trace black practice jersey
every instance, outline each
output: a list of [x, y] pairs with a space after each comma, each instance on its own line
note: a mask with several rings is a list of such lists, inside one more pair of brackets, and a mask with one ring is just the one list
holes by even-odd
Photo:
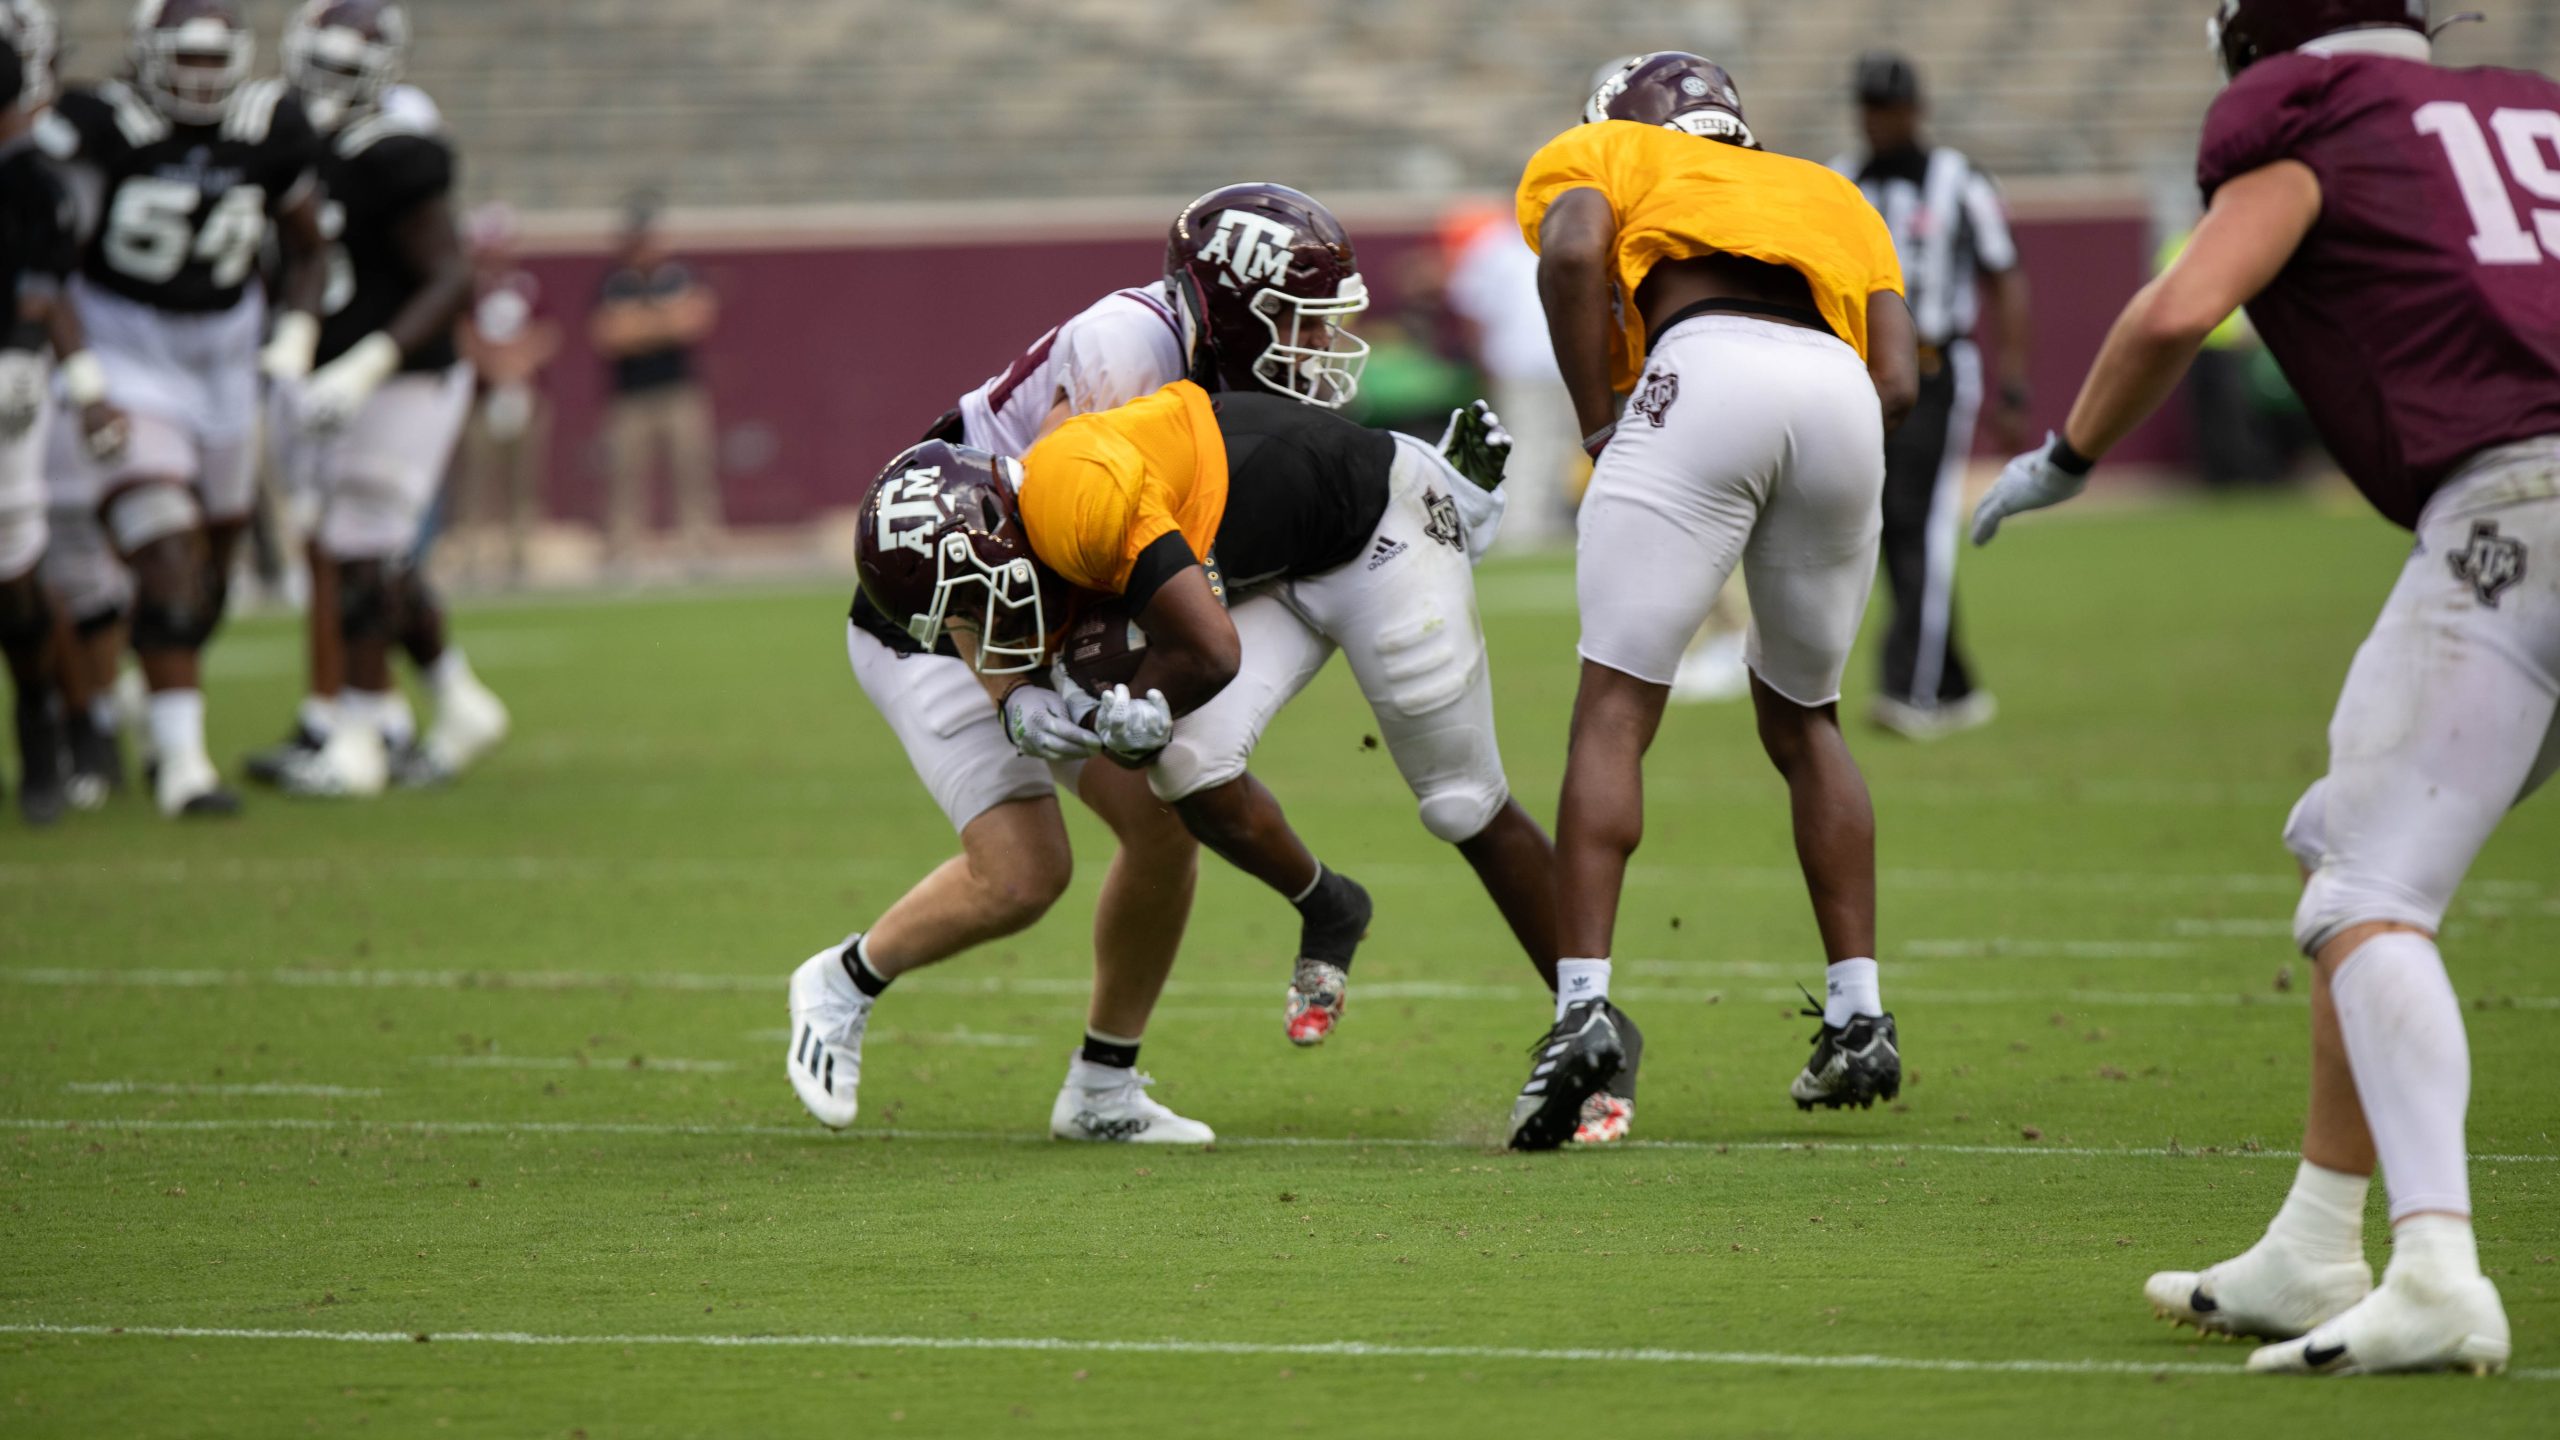
[[312, 186], [319, 142], [299, 103], [280, 80], [242, 85], [217, 125], [176, 123], [120, 80], [64, 91], [40, 126], [39, 135], [50, 154], [96, 173], [101, 207], [83, 253], [82, 274], [100, 288], [161, 310], [183, 313], [218, 313], [239, 304], [252, 280], [271, 221]]
[[22, 319], [22, 301], [56, 294], [78, 262], [77, 223], [69, 193], [50, 162], [30, 143], [22, 141], [0, 150], [0, 293], [10, 308], [0, 330], [0, 348], [42, 350], [49, 342], [43, 326]]
[[[415, 122], [383, 113], [359, 119], [327, 140], [319, 168], [325, 191], [320, 225], [333, 244], [317, 362], [326, 364], [387, 325], [405, 308], [429, 278], [414, 271], [399, 246], [399, 228], [421, 207], [451, 194], [458, 162], [446, 139]], [[442, 371], [457, 363], [458, 349], [450, 327], [433, 342], [404, 357], [403, 371]]]
[[1333, 412], [1273, 393], [1238, 392], [1211, 397], [1229, 461], [1228, 497], [1214, 547], [1221, 574], [1231, 593], [1261, 582], [1320, 574], [1356, 559], [1377, 528], [1387, 505], [1395, 445], [1392, 434], [1358, 425]]

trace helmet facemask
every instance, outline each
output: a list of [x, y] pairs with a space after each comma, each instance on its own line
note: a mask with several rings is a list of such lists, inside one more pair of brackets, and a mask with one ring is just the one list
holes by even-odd
[[405, 19], [398, 7], [385, 7], [379, 14], [379, 36], [346, 24], [321, 25], [310, 10], [287, 30], [282, 49], [284, 74], [302, 100], [314, 125], [324, 133], [335, 132], [349, 116], [378, 108], [383, 97], [398, 78], [404, 61]]
[[1305, 298], [1271, 286], [1253, 295], [1250, 308], [1269, 330], [1270, 340], [1252, 364], [1252, 376], [1263, 387], [1322, 408], [1339, 409], [1355, 398], [1371, 347], [1344, 326], [1368, 308], [1369, 298], [1363, 279], [1354, 274], [1342, 280], [1334, 297]]
[[[1018, 555], [992, 563], [980, 554], [972, 535], [996, 535], [1008, 519], [982, 491], [975, 499], [984, 509], [974, 530], [939, 525], [945, 503], [939, 491], [939, 468], [912, 472], [889, 483], [906, 487], [879, 507], [882, 545], [921, 548], [924, 533], [937, 527], [943, 532], [933, 541], [935, 576], [927, 608], [904, 618], [906, 632], [917, 644], [930, 650], [948, 631], [969, 636], [972, 665], [980, 673], [994, 676], [1034, 671], [1048, 659], [1049, 636], [1040, 576], [1032, 559]], [[1019, 462], [1009, 457], [994, 458], [1000, 481], [1017, 492], [1023, 478]], [[923, 519], [926, 525], [892, 533], [898, 519]]]
[[134, 44], [135, 76], [138, 84], [169, 117], [183, 123], [205, 125], [220, 123], [234, 94], [252, 73], [256, 41], [248, 31], [211, 15], [200, 15], [168, 27], [150, 26], [137, 35]]

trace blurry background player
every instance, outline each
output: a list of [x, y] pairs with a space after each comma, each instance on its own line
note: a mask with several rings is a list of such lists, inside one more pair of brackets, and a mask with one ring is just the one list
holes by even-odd
[[[33, 0], [0, 5], [0, 296], [8, 296], [12, 311], [0, 325], [0, 652], [4, 652], [13, 692], [20, 813], [31, 826], [53, 824], [68, 806], [66, 740], [53, 676], [55, 616], [37, 570], [48, 538], [42, 458], [46, 427], [52, 422], [53, 334], [65, 282], [78, 261], [76, 222], [69, 195], [37, 149], [30, 133], [35, 117], [50, 100], [54, 39], [50, 16]], [[89, 381], [83, 391], [96, 397], [95, 360], [76, 356]], [[76, 319], [60, 316], [76, 332]]]
[[539, 522], [551, 420], [542, 378], [562, 344], [559, 326], [542, 315], [540, 282], [516, 259], [516, 217], [506, 205], [494, 203], [476, 209], [468, 225], [477, 275], [476, 297], [460, 332], [464, 356], [478, 380], [479, 393], [464, 434], [459, 465], [460, 515], [473, 532], [468, 550], [471, 574], [482, 576], [497, 551], [504, 585], [520, 588], [528, 580], [530, 544]]
[[700, 379], [694, 352], [718, 323], [717, 297], [667, 250], [661, 228], [658, 196], [643, 193], [629, 200], [618, 264], [606, 277], [590, 327], [591, 343], [609, 362], [610, 395], [604, 433], [610, 474], [605, 558], [610, 568], [628, 568], [641, 533], [651, 528], [650, 470], [661, 456], [667, 469], [680, 541], [691, 564], [711, 556], [723, 526], [714, 417], [708, 392]]
[[[70, 427], [57, 427], [46, 462], [55, 510], [86, 530], [97, 516], [133, 579], [131, 638], [151, 692], [146, 710], [158, 808], [170, 816], [232, 814], [238, 807], [205, 751], [200, 656], [224, 614], [231, 557], [251, 509], [259, 369], [294, 380], [310, 371], [326, 274], [318, 222], [315, 138], [300, 105], [281, 81], [248, 81], [255, 48], [235, 0], [144, 0], [135, 17], [131, 78], [65, 92], [40, 130], [49, 151], [80, 168], [100, 201], [73, 296], [105, 376], [107, 396], [131, 415], [129, 443], [102, 466]], [[254, 285], [257, 260], [271, 224], [280, 225], [286, 269], [273, 340], [259, 350], [266, 299]], [[87, 535], [68, 537], [74, 552], [102, 565], [107, 547]]]
[[[1111, 827], [1119, 846], [1096, 902], [1095, 973], [1086, 1037], [1052, 1113], [1053, 1133], [1065, 1138], [1202, 1143], [1212, 1132], [1149, 1098], [1135, 1064], [1147, 1022], [1179, 949], [1196, 880], [1196, 843], [1134, 770], [1085, 763], [1089, 748], [1047, 743], [1032, 716], [998, 712], [972, 671], [937, 634], [919, 638], [873, 603], [867, 589], [856, 594], [846, 631], [851, 669], [962, 841], [963, 852], [920, 881], [866, 930], [804, 962], [792, 978], [792, 1082], [821, 1123], [840, 1128], [855, 1118], [861, 1046], [873, 1002], [893, 978], [1030, 926], [1055, 902], [1071, 878], [1072, 856], [1055, 792], [1062, 783]], [[1279, 362], [1302, 328], [1322, 327], [1328, 343], [1367, 303], [1348, 236], [1332, 213], [1311, 197], [1279, 185], [1245, 184], [1217, 189], [1185, 206], [1170, 232], [1164, 279], [1110, 294], [1037, 339], [1016, 361], [963, 397], [927, 438], [1013, 460], [1069, 416], [1114, 408], [1187, 376], [1210, 387], [1275, 388], [1307, 401], [1340, 405], [1356, 394], [1357, 372], [1346, 358], [1320, 393]], [[1218, 299], [1175, 278], [1195, 263], [1197, 217], [1233, 214], [1254, 224], [1287, 263]], [[875, 547], [892, 543], [873, 529], [864, 538]]]
[[[419, 527], [440, 485], [470, 399], [470, 378], [455, 349], [455, 324], [471, 293], [472, 271], [451, 199], [457, 160], [422, 97], [405, 107], [391, 103], [411, 34], [405, 10], [389, 0], [309, 0], [289, 22], [283, 46], [286, 75], [323, 137], [324, 232], [334, 244], [317, 367], [285, 408], [321, 502], [312, 555], [331, 583], [315, 588], [314, 627], [336, 632], [344, 683], [323, 706], [306, 702], [294, 744], [270, 761], [273, 783], [297, 795], [376, 794], [395, 772], [405, 784], [451, 779], [506, 735], [508, 715], [446, 638], [442, 610], [411, 557]], [[391, 673], [393, 643], [405, 648], [435, 699], [435, 723], [424, 742]]]
[[1558, 821], [1559, 1011], [1515, 1107], [1514, 1134], [1545, 1131], [1607, 1072], [1623, 1043], [1607, 1000], [1612, 937], [1627, 864], [1642, 835], [1642, 768], [1682, 653], [1738, 561], [1754, 598], [1748, 658], [1761, 741], [1791, 790], [1797, 847], [1828, 959], [1828, 997], [1811, 1059], [1789, 1089], [1798, 1105], [1872, 1104], [1900, 1087], [1893, 1018], [1882, 1009], [1876, 974], [1874, 818], [1867, 790], [1836, 723], [1839, 684], [1873, 581], [1886, 430], [1909, 410], [1917, 384], [1910, 324], [1890, 235], [1851, 185], [1817, 165], [1760, 152], [1729, 74], [1698, 55], [1666, 52], [1633, 58], [1590, 97], [1583, 120], [1531, 158], [1519, 190], [1519, 222], [1541, 254], [1540, 283], [1561, 368], [1598, 461], [1581, 513], [1577, 574], [1582, 666]]
[[[2312, 1089], [2294, 1189], [2258, 1245], [2204, 1272], [2155, 1274], [2146, 1288], [2155, 1311], [2214, 1331], [2292, 1339], [2253, 1352], [2249, 1369], [2283, 1374], [2505, 1368], [2511, 1339], [2497, 1288], [2480, 1272], [2464, 1144], [2471, 1071], [2464, 1022], [2435, 939], [2465, 871], [2504, 816], [2560, 766], [2560, 82], [2531, 72], [2434, 66], [2424, 0], [2223, 0], [2214, 29], [2230, 83], [2206, 117], [2197, 174], [2209, 208], [2185, 253], [2119, 317], [2059, 436], [2013, 461], [1975, 515], [1975, 541], [1988, 542], [2006, 516], [2077, 495], [2093, 463], [2167, 398], [2208, 334], [2242, 302], [2336, 458], [2375, 507], [2418, 540], [2346, 680], [2330, 728], [2330, 768], [2293, 810], [2284, 839], [2308, 872], [2293, 930], [2314, 960]], [[2393, 1253], [2377, 1289], [2362, 1248], [2367, 1186], [2378, 1161], [2388, 1187]]]
[[1957, 636], [1954, 588], [1965, 472], [1984, 395], [1983, 365], [1972, 338], [1985, 291], [1991, 301], [1986, 328], [2001, 368], [1990, 414], [1995, 436], [2006, 449], [2025, 443], [2029, 362], [2027, 285], [1999, 196], [1989, 178], [1958, 150], [1927, 142], [1921, 82], [1914, 64], [1898, 54], [1875, 51], [1857, 60], [1852, 79], [1866, 148], [1833, 161], [1833, 168], [1855, 180], [1894, 236], [1918, 341], [1920, 393], [1911, 415], [1888, 440], [1882, 548], [1892, 614], [1881, 649], [1882, 685], [1872, 708], [1876, 724], [1912, 739], [1934, 739], [1989, 723], [1997, 711], [1993, 695], [1977, 686]]

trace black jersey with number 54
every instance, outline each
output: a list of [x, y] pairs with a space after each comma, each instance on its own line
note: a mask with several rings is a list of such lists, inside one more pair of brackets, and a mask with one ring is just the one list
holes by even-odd
[[100, 207], [82, 259], [83, 275], [101, 288], [165, 311], [209, 314], [237, 305], [253, 278], [270, 223], [313, 185], [319, 142], [298, 101], [281, 81], [242, 85], [217, 125], [176, 123], [121, 81], [65, 90], [38, 129], [43, 144], [56, 158], [96, 173]]
[[[317, 361], [325, 364], [391, 323], [429, 278], [416, 272], [401, 245], [401, 228], [423, 207], [451, 195], [458, 165], [451, 145], [431, 128], [402, 116], [379, 112], [353, 122], [327, 139], [319, 170], [326, 191], [320, 222], [333, 247]], [[405, 372], [442, 371], [457, 363], [458, 352], [450, 331], [404, 357]]]

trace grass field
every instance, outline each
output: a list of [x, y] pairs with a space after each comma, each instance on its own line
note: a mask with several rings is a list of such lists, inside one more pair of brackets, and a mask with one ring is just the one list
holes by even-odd
[[[831, 1138], [805, 1119], [781, 1074], [785, 976], [948, 852], [948, 833], [843, 668], [839, 590], [467, 609], [460, 632], [519, 722], [513, 745], [458, 789], [345, 808], [266, 801], [234, 827], [167, 827], [130, 802], [46, 836], [0, 830], [0, 1434], [967, 1435], [2010, 1435], [2554, 1434], [2560, 1391], [2560, 1147], [2551, 1113], [2560, 1012], [2560, 805], [2528, 806], [2485, 854], [2447, 935], [2477, 1057], [2473, 1125], [2483, 1258], [2510, 1306], [2519, 1374], [2505, 1381], [2250, 1381], [2238, 1346], [2195, 1343], [2147, 1316], [2141, 1278], [2236, 1252], [2270, 1216], [2292, 1172], [2307, 1039], [2281, 820], [2323, 761], [2326, 711], [2403, 545], [2371, 518], [2276, 502], [2032, 520], [1968, 565], [1968, 621], [2005, 713], [1993, 730], [1926, 749], [1857, 736], [1880, 809], [1886, 1000], [1900, 1013], [1911, 1084], [1895, 1108], [1801, 1116], [1783, 1096], [1810, 1033], [1791, 988], [1821, 973], [1775, 782], [1738, 707], [1676, 713], [1648, 774], [1654, 810], [1620, 933], [1618, 995], [1648, 1032], [1637, 1147], [1514, 1158], [1497, 1141], [1547, 1003], [1460, 860], [1424, 835], [1339, 665], [1280, 723], [1257, 764], [1322, 855], [1370, 884], [1380, 908], [1334, 1043], [1294, 1053], [1278, 1024], [1294, 923], [1284, 906], [1215, 864], [1143, 1066], [1226, 1139], [1210, 1153], [1053, 1146], [1043, 1123], [1080, 1023], [1097, 833], [1070, 899], [1033, 933], [898, 984], [875, 1020], [857, 1130]], [[1513, 780], [1537, 813], [1551, 815], [1573, 668], [1570, 564], [1561, 559], [1492, 565], [1482, 578]], [[232, 756], [280, 726], [295, 685], [292, 632], [261, 621], [225, 638], [211, 685], [219, 753]]]

